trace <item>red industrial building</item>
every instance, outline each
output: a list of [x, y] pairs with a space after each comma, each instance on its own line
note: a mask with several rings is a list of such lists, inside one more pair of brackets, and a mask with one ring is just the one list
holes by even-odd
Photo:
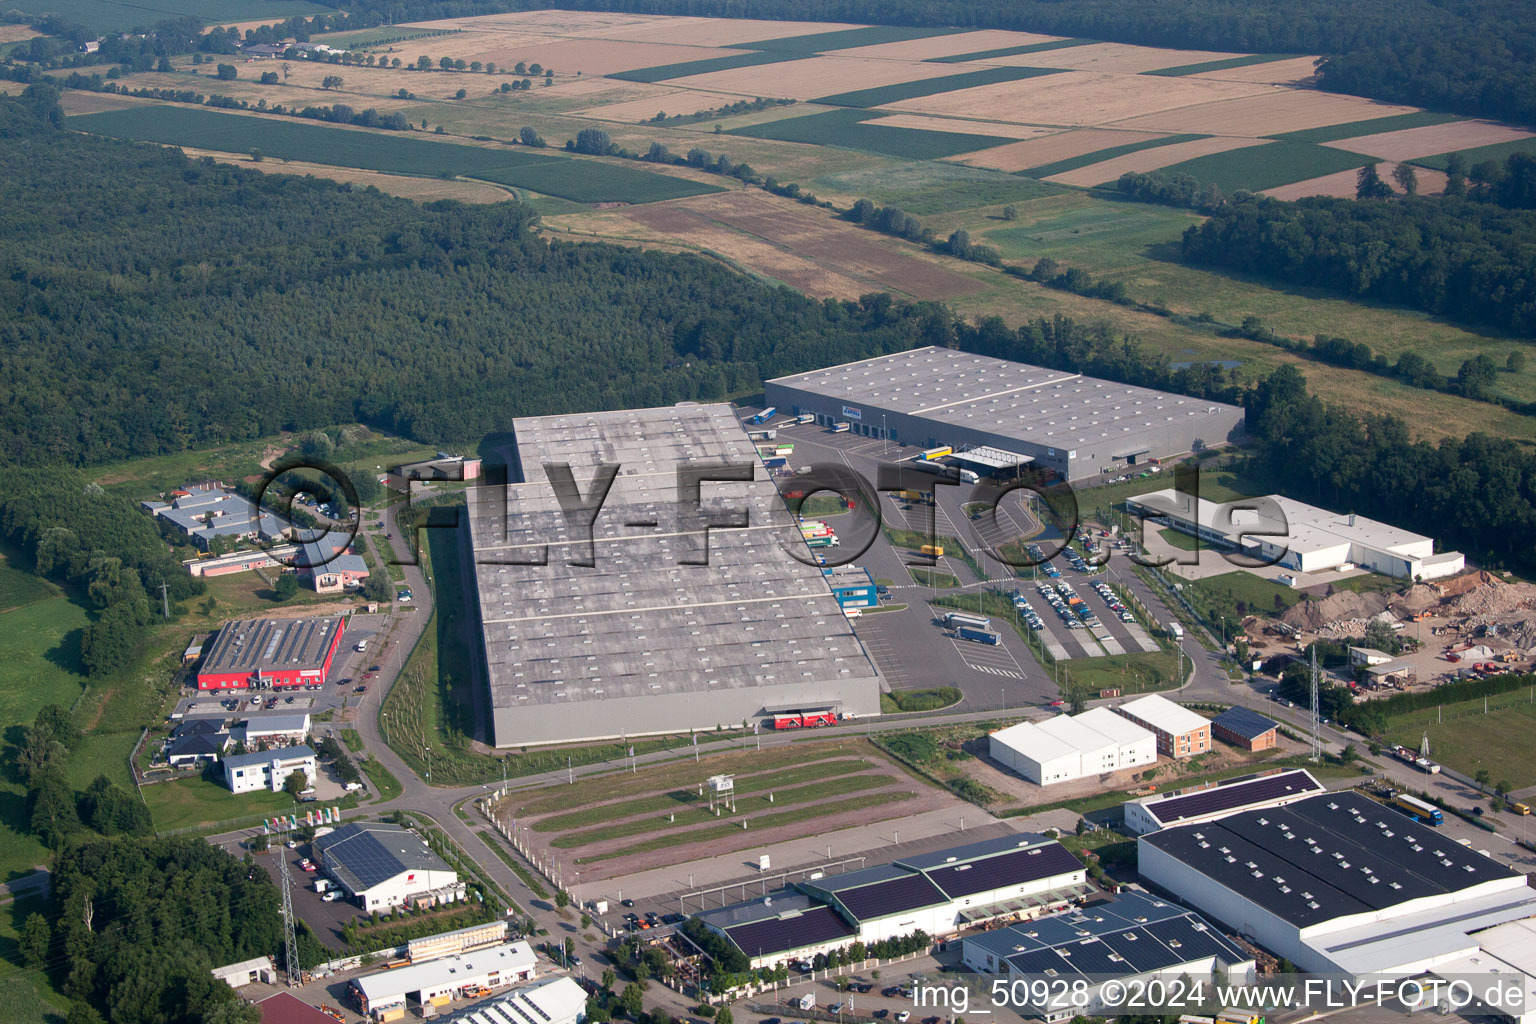
[[196, 674], [199, 690], [244, 689], [296, 689], [308, 684], [324, 684], [328, 679], [333, 660], [345, 630], [345, 616], [333, 616], [324, 618], [239, 620], [225, 624], [211, 644], [204, 645], [205, 657]]

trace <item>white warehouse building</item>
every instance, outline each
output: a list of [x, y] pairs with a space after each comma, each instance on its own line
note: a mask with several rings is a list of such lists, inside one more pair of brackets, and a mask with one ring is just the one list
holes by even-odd
[[1506, 923], [1536, 917], [1536, 897], [1524, 875], [1356, 792], [1322, 793], [1278, 807], [1244, 811], [1210, 821], [1161, 829], [1138, 839], [1138, 870], [1145, 883], [1174, 896], [1235, 933], [1310, 972], [1366, 975], [1413, 976], [1478, 953], [1478, 933]]
[[1320, 572], [1351, 565], [1396, 578], [1425, 581], [1457, 574], [1466, 566], [1461, 552], [1434, 553], [1434, 539], [1358, 515], [1340, 514], [1275, 494], [1219, 504], [1168, 488], [1127, 499], [1128, 508], [1223, 548], [1239, 550], [1253, 557], [1298, 572]]
[[316, 756], [313, 750], [307, 746], [291, 746], [264, 751], [223, 757], [221, 763], [225, 784], [235, 794], [263, 790], [281, 793], [289, 776], [301, 771], [306, 777], [306, 787], [313, 784], [318, 776]]
[[1251, 775], [1190, 786], [1126, 802], [1123, 806], [1124, 823], [1129, 830], [1139, 836], [1177, 825], [1190, 825], [1222, 818], [1240, 811], [1276, 807], [1323, 792], [1325, 788], [1305, 769], [1272, 769]]
[[455, 870], [435, 853], [418, 834], [402, 826], [373, 822], [348, 823], [314, 840], [312, 845], [322, 869], [365, 911], [398, 906], [428, 906], [465, 899], [466, 888]]
[[1042, 723], [1024, 722], [991, 734], [989, 741], [991, 758], [1030, 781], [1042, 786], [1154, 763], [1157, 758], [1157, 742], [1153, 733], [1105, 708], [1095, 708], [1076, 716], [1062, 715]]

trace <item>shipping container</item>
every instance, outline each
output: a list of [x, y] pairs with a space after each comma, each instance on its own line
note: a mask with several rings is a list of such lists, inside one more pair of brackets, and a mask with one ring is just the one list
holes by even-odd
[[989, 617], [961, 612], [950, 612], [945, 614], [944, 621], [945, 625], [954, 628], [964, 625], [981, 629], [990, 629], [991, 621]]
[[953, 450], [952, 446], [940, 446], [942, 447], [931, 448], [921, 452], [918, 458], [924, 461], [932, 461], [953, 454]]
[[962, 626], [956, 631], [960, 639], [996, 646], [1000, 644], [1000, 634], [986, 629], [980, 629], [968, 626]]

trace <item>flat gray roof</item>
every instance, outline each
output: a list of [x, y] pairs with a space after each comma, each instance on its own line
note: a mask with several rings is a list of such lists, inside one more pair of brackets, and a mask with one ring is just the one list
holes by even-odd
[[[696, 693], [787, 684], [822, 684], [877, 676], [817, 566], [795, 560], [790, 550], [810, 558], [802, 538], [730, 406], [716, 404], [516, 419], [514, 426], [525, 482], [508, 487], [504, 511], [491, 487], [470, 491], [470, 516], [476, 575], [494, 708], [513, 708], [682, 692]], [[594, 566], [568, 564], [587, 555], [582, 532], [566, 521], [543, 467], [544, 463], [568, 463], [580, 493], [588, 495], [597, 464], [619, 464], [621, 469], [592, 527]], [[753, 480], [702, 484], [703, 515], [724, 518], [745, 509], [746, 527], [708, 530], [708, 565], [677, 564], [685, 557], [703, 560], [706, 532], [678, 499], [677, 467], [723, 462], [750, 465]], [[528, 564], [548, 544], [547, 565]]]
[[1139, 451], [1133, 440], [1141, 432], [1197, 417], [1241, 412], [1234, 406], [940, 347], [926, 347], [771, 380], [774, 384], [935, 421], [1066, 448], [1124, 436], [1131, 452]]
[[322, 618], [235, 620], [222, 627], [207, 652], [204, 663], [198, 670], [200, 675], [219, 673], [315, 669], [321, 668], [334, 636], [341, 625], [340, 615]]

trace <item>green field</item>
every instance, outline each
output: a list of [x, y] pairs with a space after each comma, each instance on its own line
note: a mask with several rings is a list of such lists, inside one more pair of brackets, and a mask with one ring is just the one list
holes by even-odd
[[613, 73], [604, 77], [640, 83], [655, 83], [677, 78], [759, 65], [776, 63], [797, 59], [795, 54], [753, 52], [723, 57], [703, 59]]
[[1169, 136], [1116, 146], [1034, 167], [1018, 172], [1022, 176], [1033, 178], [1043, 178], [1066, 172], [1138, 151], [1208, 137], [1200, 134], [1183, 134]]
[[[1528, 138], [1457, 151], [1462, 155], [1467, 168], [1488, 160], [1503, 161], [1513, 154], [1520, 153], [1536, 156], [1536, 138]], [[1411, 163], [1437, 170], [1445, 170], [1448, 153], [1414, 159]]]
[[[79, 663], [81, 632], [90, 619], [86, 610], [50, 584], [16, 568], [0, 552], [0, 592], [11, 609], [0, 614], [0, 729], [10, 730], [31, 724], [41, 706], [51, 702], [70, 709], [82, 694], [86, 681]], [[26, 789], [8, 772], [0, 781], [0, 879], [16, 876], [47, 860], [47, 850], [26, 832]]]
[[239, 153], [255, 148], [267, 156], [427, 177], [466, 176], [517, 186], [579, 202], [618, 201], [641, 203], [721, 191], [716, 187], [621, 166], [510, 149], [433, 142], [400, 133], [382, 133], [220, 113], [181, 106], [144, 106], [70, 118], [68, 126], [84, 131], [132, 139]]
[[152, 0], [148, 3], [121, 2], [117, 0], [15, 0], [6, 4], [7, 8], [35, 14], [50, 13], [59, 15], [71, 22], [82, 24], [99, 33], [127, 31], [138, 28], [148, 28], [157, 22], [179, 17], [194, 17], [206, 24], [259, 20], [278, 22], [291, 17], [333, 13], [335, 8], [301, 0]]
[[1203, 183], [1213, 183], [1229, 194], [1241, 189], [1259, 191], [1355, 168], [1376, 162], [1375, 158], [1316, 144], [1282, 140], [1265, 144], [1199, 157], [1161, 169], [1159, 173], [1165, 175], [1188, 174]]
[[836, 30], [736, 44], [732, 44], [733, 48], [781, 52], [804, 56], [835, 50], [949, 35], [969, 30], [957, 28], [932, 28], [889, 26], [872, 26], [860, 28]]
[[883, 106], [905, 100], [1002, 82], [1019, 80], [1059, 73], [1058, 69], [1026, 67], [995, 67], [972, 72], [840, 93], [815, 99], [810, 102], [835, 106], [866, 108]]
[[261, 815], [266, 816], [292, 812], [298, 805], [288, 793], [263, 791], [235, 794], [217, 783], [195, 776], [144, 786], [142, 791], [145, 803], [150, 809], [157, 832], [209, 825]]
[[943, 63], [962, 63], [1042, 52], [1091, 44], [1098, 40], [1078, 38], [1071, 38], [974, 52], [963, 54], [930, 58], [926, 62]]
[[1536, 703], [1531, 690], [1526, 689], [1487, 698], [1487, 715], [1482, 700], [1467, 701], [1395, 716], [1389, 720], [1388, 738], [1417, 750], [1424, 735], [1428, 733], [1432, 759], [1474, 777], [1479, 770], [1488, 770], [1492, 784], [1507, 780], [1515, 790], [1536, 784], [1536, 760], [1530, 756], [1530, 737], [1536, 728]]
[[1014, 141], [1008, 138], [879, 126], [871, 112], [859, 109], [845, 109], [736, 128], [725, 134], [781, 141], [861, 150], [918, 160], [931, 159], [988, 148]]
[[1382, 133], [1441, 124], [1464, 119], [1456, 115], [1425, 111], [1408, 113], [1295, 131], [1271, 136], [1276, 139], [1301, 142], [1322, 143]]
[[1028, 201], [1066, 193], [1081, 194], [1065, 187], [1024, 178], [1009, 173], [943, 162], [910, 161], [889, 166], [837, 172], [821, 176], [812, 182], [818, 192], [828, 190], [870, 199], [878, 205], [894, 205], [911, 214], [920, 216]]
[[1182, 77], [1195, 74], [1269, 63], [1294, 58], [1297, 54], [1258, 54], [1210, 61], [1140, 72], [1144, 75], [1164, 77]]

